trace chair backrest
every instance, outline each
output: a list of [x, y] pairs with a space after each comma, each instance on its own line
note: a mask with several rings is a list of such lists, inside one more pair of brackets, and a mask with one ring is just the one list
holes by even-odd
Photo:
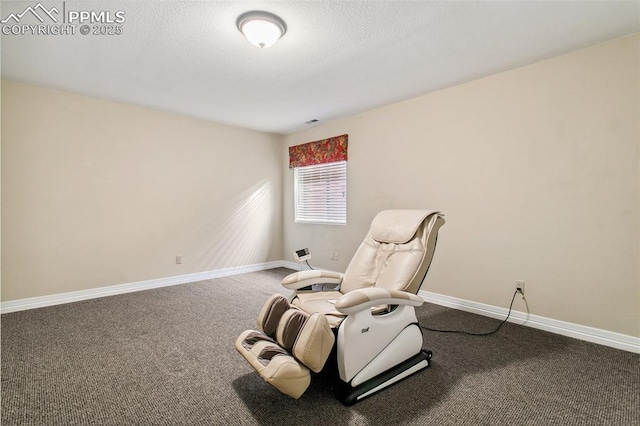
[[434, 254], [438, 230], [445, 222], [443, 215], [436, 211], [418, 210], [386, 210], [377, 214], [373, 220], [369, 232], [353, 257], [344, 275], [340, 290], [343, 293], [366, 287], [379, 287], [391, 290], [401, 290], [416, 294], [426, 274]]

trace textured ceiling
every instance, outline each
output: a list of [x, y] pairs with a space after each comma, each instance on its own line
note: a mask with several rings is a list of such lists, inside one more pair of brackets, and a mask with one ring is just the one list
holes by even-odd
[[[305, 128], [305, 122], [315, 118], [322, 122], [416, 96], [605, 41], [640, 31], [640, 2], [634, 1], [275, 1], [41, 1], [43, 6], [61, 10], [125, 11], [122, 35], [1, 35], [3, 78], [129, 103], [268, 132], [286, 133]], [[281, 16], [289, 26], [286, 34], [273, 48], [261, 50], [249, 44], [234, 25], [237, 17], [244, 12], [256, 9], [267, 10]], [[39, 1], [2, 2], [2, 20]], [[33, 16], [24, 16], [21, 23], [38, 24]]]

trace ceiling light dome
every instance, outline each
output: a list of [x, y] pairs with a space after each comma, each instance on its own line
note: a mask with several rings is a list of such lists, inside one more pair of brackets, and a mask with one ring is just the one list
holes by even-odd
[[271, 13], [263, 11], [250, 11], [239, 16], [236, 22], [238, 28], [253, 45], [262, 48], [269, 47], [275, 44], [286, 32], [287, 27], [284, 21], [279, 17]]

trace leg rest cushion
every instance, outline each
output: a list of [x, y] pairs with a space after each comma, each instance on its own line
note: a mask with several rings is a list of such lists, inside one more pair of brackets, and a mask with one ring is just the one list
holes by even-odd
[[276, 341], [281, 347], [289, 352], [291, 352], [298, 337], [306, 323], [309, 316], [310, 315], [297, 309], [290, 309], [283, 314], [277, 327], [275, 337]]
[[[258, 320], [258, 324], [265, 331], [249, 330], [242, 333], [236, 341], [235, 347], [259, 374], [266, 381], [282, 392], [297, 399], [305, 392], [310, 383], [310, 369], [315, 372], [321, 371], [334, 345], [335, 336], [325, 316], [318, 313], [310, 315], [294, 308], [281, 311], [285, 306], [290, 307], [287, 300], [279, 296], [272, 297], [265, 303]], [[271, 337], [266, 331], [276, 330]], [[273, 324], [278, 319], [274, 330]]]
[[236, 341], [235, 347], [267, 383], [271, 384], [283, 393], [297, 399], [305, 392], [310, 383], [310, 370], [300, 363], [263, 333], [253, 330], [247, 330], [240, 335]]
[[293, 348], [293, 352], [294, 356], [313, 371], [317, 373], [321, 371], [330, 354], [335, 342], [335, 336], [326, 317], [323, 314], [315, 313], [308, 318], [298, 335]]
[[271, 337], [275, 336], [276, 329], [283, 314], [290, 309], [290, 305], [287, 299], [283, 296], [279, 294], [274, 294], [266, 301], [258, 316], [257, 323], [260, 330], [264, 331], [265, 334]]

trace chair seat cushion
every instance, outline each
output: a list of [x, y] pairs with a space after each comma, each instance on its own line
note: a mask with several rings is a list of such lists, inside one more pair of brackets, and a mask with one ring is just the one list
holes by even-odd
[[310, 314], [316, 313], [320, 313], [324, 315], [332, 328], [337, 328], [345, 317], [346, 316], [335, 309], [335, 302], [344, 295], [338, 291], [324, 291], [320, 292], [306, 291], [298, 291], [295, 298], [292, 302], [293, 305]]
[[[347, 315], [340, 312], [335, 308], [335, 304], [338, 299], [344, 295], [338, 291], [322, 291], [320, 292], [297, 292], [296, 297], [291, 304], [301, 310], [309, 314], [320, 313], [325, 316], [331, 328], [338, 328]], [[388, 312], [388, 305], [380, 305], [371, 308], [371, 313], [375, 315]]]

